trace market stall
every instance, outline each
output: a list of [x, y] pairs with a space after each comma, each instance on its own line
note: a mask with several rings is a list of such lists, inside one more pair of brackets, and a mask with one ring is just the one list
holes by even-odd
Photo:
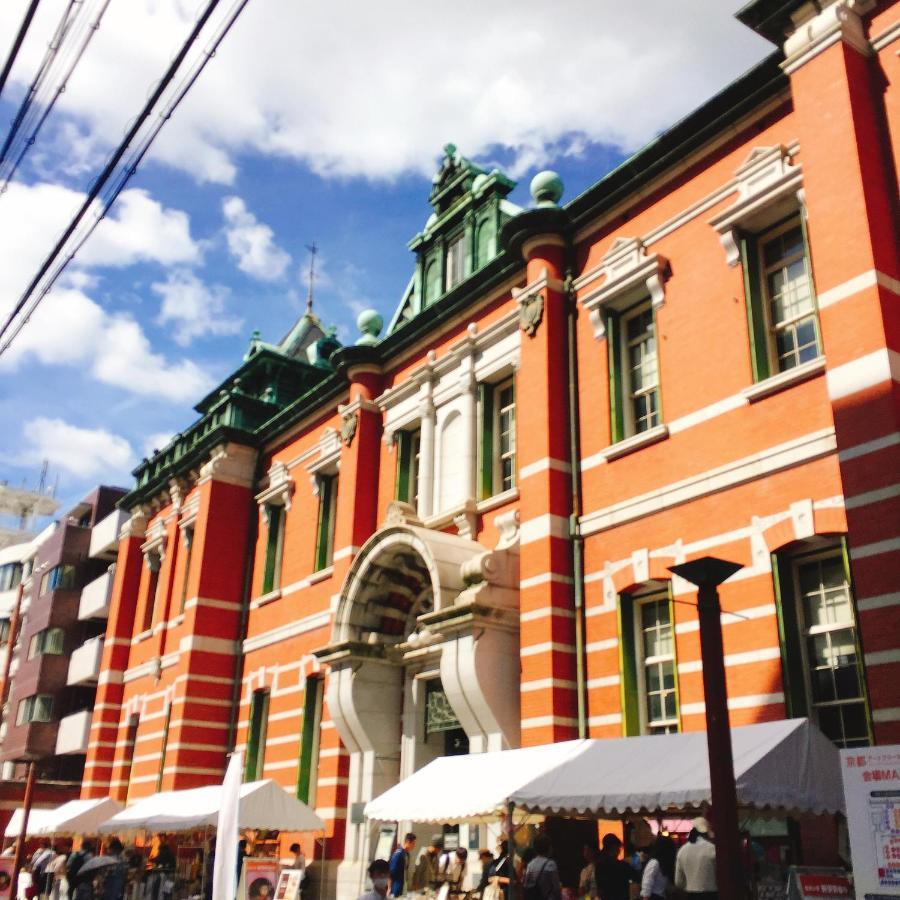
[[[549, 815], [586, 815], [605, 818], [618, 818], [629, 812], [651, 812], [699, 808], [711, 800], [706, 732], [687, 733], [598, 740], [586, 739], [508, 751], [438, 758], [366, 805], [365, 816], [375, 820], [428, 822], [495, 821], [510, 808]], [[738, 804], [748, 808], [821, 813], [844, 810], [838, 750], [808, 719], [791, 719], [733, 728], [732, 737]]]

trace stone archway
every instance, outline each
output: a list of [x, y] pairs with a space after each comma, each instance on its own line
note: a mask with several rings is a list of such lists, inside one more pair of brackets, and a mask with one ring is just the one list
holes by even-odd
[[426, 686], [438, 680], [460, 728], [465, 732], [471, 752], [519, 746], [518, 535], [515, 517], [511, 517], [498, 546], [491, 550], [468, 538], [425, 528], [408, 504], [394, 503], [384, 524], [360, 549], [343, 583], [330, 645], [315, 654], [330, 667], [326, 697], [329, 713], [351, 757], [348, 785], [349, 814], [344, 859], [338, 868], [338, 898], [359, 896], [373, 832], [360, 821], [362, 805], [443, 752], [424, 733], [423, 713]]

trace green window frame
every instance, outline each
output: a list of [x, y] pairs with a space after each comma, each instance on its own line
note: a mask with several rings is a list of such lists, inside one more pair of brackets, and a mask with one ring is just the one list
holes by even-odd
[[316, 571], [320, 571], [331, 566], [333, 560], [337, 490], [337, 475], [322, 475], [317, 476], [319, 503], [315, 557], [314, 563]]
[[152, 553], [147, 555], [147, 564], [149, 568], [149, 573], [147, 589], [144, 606], [141, 633], [152, 630], [159, 590], [160, 572], [162, 561], [159, 553]]
[[608, 310], [606, 317], [610, 390], [611, 443], [615, 443], [657, 427], [662, 421], [656, 313], [651, 301], [647, 298], [623, 311]]
[[786, 712], [789, 717], [811, 717], [839, 747], [865, 746], [874, 742], [863, 655], [859, 640], [858, 617], [850, 570], [846, 539], [839, 543], [806, 549], [796, 552], [782, 551], [772, 555], [772, 566], [781, 653]]
[[[629, 736], [670, 733], [681, 729], [674, 609], [670, 581], [665, 588], [637, 593], [619, 594], [618, 615], [620, 686], [623, 734]], [[648, 616], [650, 612], [655, 613], [652, 622]]]
[[52, 721], [54, 702], [53, 696], [48, 694], [36, 694], [25, 698], [20, 701], [17, 709], [16, 724], [20, 725], [34, 723], [46, 723]]
[[156, 786], [157, 793], [162, 790], [167, 755], [173, 703], [169, 702], [166, 706], [162, 744]]
[[420, 476], [420, 467], [421, 433], [419, 429], [397, 432], [397, 465], [395, 499], [408, 503], [415, 509], [418, 507]]
[[55, 566], [43, 575], [41, 581], [40, 593], [42, 594], [55, 590], [73, 590], [76, 586], [76, 566], [72, 564], [60, 564]]
[[306, 678], [299, 756], [297, 792], [297, 798], [310, 806], [314, 806], [317, 792], [317, 779], [320, 743], [321, 721], [323, 706], [324, 682], [321, 677], [314, 676]]
[[264, 513], [267, 520], [267, 534], [262, 589], [264, 595], [280, 588], [283, 556], [285, 521], [285, 510], [283, 506], [275, 504], [267, 504]]
[[485, 499], [517, 487], [517, 419], [515, 378], [510, 376], [496, 383], [482, 383], [478, 385], [479, 395], [480, 423], [478, 495], [479, 499]]
[[465, 232], [460, 232], [448, 238], [445, 253], [445, 292], [450, 290], [465, 279], [467, 272], [467, 236]]
[[245, 782], [262, 780], [264, 768], [270, 694], [268, 690], [255, 690], [251, 697], [250, 717], [247, 744], [247, 756], [245, 766]]
[[43, 629], [32, 636], [29, 646], [28, 659], [32, 659], [39, 655], [63, 655], [64, 651], [65, 633], [64, 629], [57, 627]]
[[801, 213], [793, 214], [758, 233], [741, 235], [741, 251], [750, 342], [751, 364], [754, 381], [758, 382], [818, 358], [822, 354], [818, 311], [806, 227], [805, 216]]

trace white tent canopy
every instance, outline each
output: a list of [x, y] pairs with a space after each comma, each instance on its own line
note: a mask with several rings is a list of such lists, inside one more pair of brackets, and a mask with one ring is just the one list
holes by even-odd
[[[154, 832], [167, 832], [197, 829], [216, 826], [223, 798], [222, 784], [192, 789], [158, 793], [137, 802], [110, 818], [100, 826], [99, 831], [109, 833], [142, 830]], [[311, 809], [271, 780], [262, 780], [241, 785], [239, 808], [239, 827], [246, 828], [299, 832], [324, 830], [326, 824]]]
[[[97, 832], [98, 826], [123, 808], [123, 804], [109, 797], [90, 799], [82, 799], [70, 801], [55, 809], [32, 809], [29, 816], [28, 827], [28, 835], [35, 836], [93, 834]], [[21, 809], [16, 809], [5, 831], [6, 837], [17, 837], [20, 832], [23, 813]]]
[[[516, 808], [539, 813], [617, 816], [629, 812], [648, 812], [695, 808], [711, 801], [706, 732], [600, 740], [579, 740], [519, 750], [439, 758], [366, 805], [365, 816], [385, 821], [447, 822], [496, 819], [512, 803]], [[734, 728], [731, 735], [739, 806], [786, 811], [835, 812], [844, 809], [838, 749], [807, 719], [791, 719]]]

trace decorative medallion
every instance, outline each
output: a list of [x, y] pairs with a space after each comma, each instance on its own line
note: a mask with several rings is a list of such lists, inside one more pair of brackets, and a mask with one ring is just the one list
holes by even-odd
[[529, 336], [534, 336], [542, 320], [544, 305], [544, 299], [542, 294], [538, 293], [533, 293], [519, 299], [519, 323], [522, 330], [526, 332]]
[[354, 413], [345, 418], [341, 427], [340, 434], [342, 440], [345, 445], [349, 447], [352, 443], [358, 428], [358, 414]]

